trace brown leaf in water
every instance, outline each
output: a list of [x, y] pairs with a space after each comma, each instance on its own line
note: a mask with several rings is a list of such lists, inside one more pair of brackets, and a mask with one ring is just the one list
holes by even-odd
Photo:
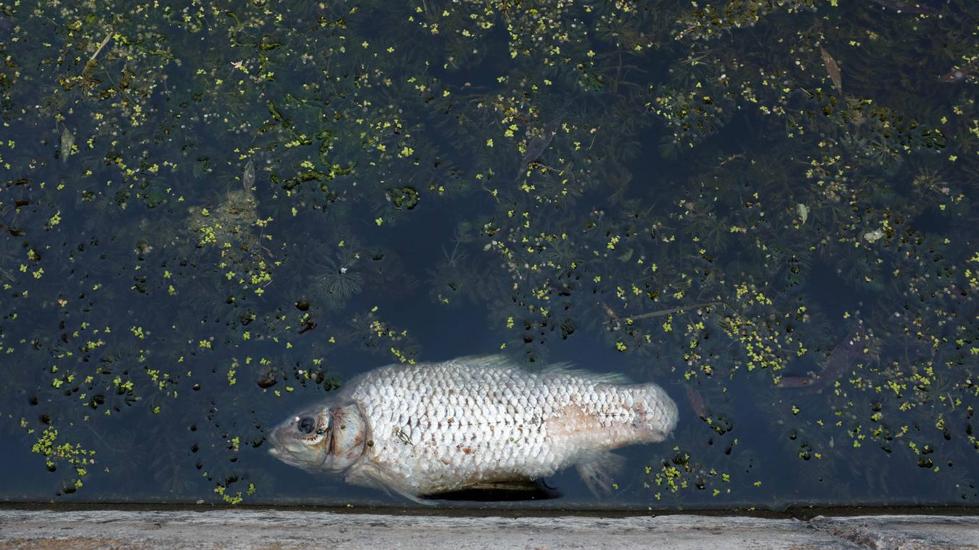
[[822, 46], [820, 49], [821, 57], [827, 72], [832, 82], [834, 87], [838, 92], [842, 92], [842, 79], [841, 70], [835, 59]]
[[706, 419], [710, 416], [707, 405], [705, 400], [699, 391], [688, 385], [686, 389], [687, 398], [692, 408], [699, 418]]

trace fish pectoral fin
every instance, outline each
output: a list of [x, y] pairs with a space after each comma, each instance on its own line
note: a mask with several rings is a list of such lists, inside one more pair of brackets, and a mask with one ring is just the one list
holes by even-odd
[[397, 495], [416, 503], [428, 506], [434, 505], [433, 502], [413, 493], [409, 488], [387, 473], [385, 469], [377, 467], [369, 463], [361, 463], [348, 470], [345, 476], [345, 481], [352, 484], [384, 490], [389, 495]]
[[595, 453], [588, 456], [582, 461], [577, 464], [576, 469], [587, 487], [597, 497], [610, 495], [613, 489], [613, 477], [625, 464], [624, 458], [611, 452], [605, 451]]
[[385, 487], [385, 489], [389, 494], [394, 493], [417, 504], [428, 506], [434, 506], [436, 503], [431, 500], [426, 498], [423, 496], [417, 496], [409, 492], [398, 490], [393, 488]]

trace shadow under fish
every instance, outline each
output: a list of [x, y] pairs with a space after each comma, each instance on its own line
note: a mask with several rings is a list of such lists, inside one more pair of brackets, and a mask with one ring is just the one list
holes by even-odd
[[475, 485], [466, 489], [428, 495], [421, 495], [422, 499], [434, 501], [481, 502], [524, 501], [547, 500], [559, 498], [563, 495], [560, 491], [541, 480], [529, 480], [523, 481], [515, 480], [510, 482], [494, 483]]

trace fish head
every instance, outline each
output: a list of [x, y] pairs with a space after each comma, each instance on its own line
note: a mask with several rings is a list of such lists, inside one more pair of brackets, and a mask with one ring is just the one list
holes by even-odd
[[356, 403], [322, 405], [301, 411], [290, 417], [272, 431], [269, 437], [271, 443], [270, 454], [288, 464], [310, 471], [342, 472], [355, 463], [364, 453], [369, 435], [369, 429], [364, 417]]

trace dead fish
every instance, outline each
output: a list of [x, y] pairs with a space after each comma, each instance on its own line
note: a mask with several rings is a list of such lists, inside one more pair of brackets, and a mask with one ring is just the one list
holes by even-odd
[[597, 494], [611, 490], [611, 473], [623, 460], [609, 451], [631, 444], [661, 442], [674, 430], [678, 417], [676, 403], [657, 384], [624, 384], [620, 377], [571, 370], [565, 365], [554, 365], [535, 373], [524, 369], [502, 356], [463, 357], [440, 363], [384, 366], [355, 378], [339, 395], [289, 418], [270, 433], [271, 453], [280, 460], [311, 472], [342, 474], [348, 483], [388, 490], [419, 502], [421, 497], [471, 489], [529, 483], [574, 465], [589, 488]]

